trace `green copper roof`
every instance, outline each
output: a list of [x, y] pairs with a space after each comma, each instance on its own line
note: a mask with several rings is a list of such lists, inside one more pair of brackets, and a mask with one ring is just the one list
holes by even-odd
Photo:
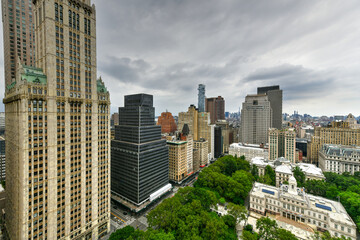
[[108, 91], [103, 82], [101, 78], [101, 76], [97, 81], [97, 91], [101, 93], [107, 93]]
[[30, 83], [37, 83], [46, 84], [47, 82], [47, 76], [43, 73], [42, 69], [28, 66], [23, 65], [24, 74], [23, 72], [21, 75], [21, 79], [24, 80], [25, 80]]
[[16, 84], [16, 82], [12, 82], [11, 84], [7, 85], [7, 90], [9, 90], [13, 88]]

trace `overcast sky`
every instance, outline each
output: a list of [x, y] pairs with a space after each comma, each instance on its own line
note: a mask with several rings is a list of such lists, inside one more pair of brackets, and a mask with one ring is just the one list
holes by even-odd
[[[345, 115], [351, 112], [355, 115], [360, 115], [360, 0], [326, 0], [322, 1], [306, 0], [242, 0], [91, 0], [96, 4], [97, 16], [97, 52], [98, 76], [102, 77], [111, 94], [112, 112], [117, 111], [117, 107], [123, 106], [123, 96], [140, 92], [153, 94], [157, 115], [166, 110], [176, 115], [181, 111], [186, 111], [190, 104], [197, 104], [197, 84], [202, 83], [206, 84], [206, 97], [224, 96], [226, 104], [226, 111], [234, 112], [238, 110], [247, 94], [255, 93], [257, 87], [278, 84], [283, 90], [283, 112], [291, 113], [296, 109], [301, 114], [307, 113], [313, 115]], [[0, 51], [0, 71], [3, 70], [3, 51]], [[2, 95], [4, 91], [3, 72], [0, 72], [2, 81], [0, 91]]]

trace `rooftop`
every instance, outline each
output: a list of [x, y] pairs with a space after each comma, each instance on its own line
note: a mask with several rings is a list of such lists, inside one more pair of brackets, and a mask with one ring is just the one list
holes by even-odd
[[251, 195], [255, 195], [261, 197], [265, 197], [269, 194], [276, 198], [280, 198], [282, 196], [299, 200], [306, 203], [309, 209], [319, 212], [328, 213], [330, 218], [337, 222], [341, 222], [342, 224], [350, 226], [355, 227], [355, 225], [353, 221], [346, 211], [342, 204], [339, 202], [327, 199], [322, 197], [311, 195], [306, 193], [303, 188], [296, 188], [295, 193], [288, 191], [290, 185], [283, 185], [279, 188], [261, 183], [255, 182], [251, 191]]

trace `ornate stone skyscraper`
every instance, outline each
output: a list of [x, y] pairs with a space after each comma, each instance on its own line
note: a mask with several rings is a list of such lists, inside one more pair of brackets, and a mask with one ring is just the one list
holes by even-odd
[[101, 79], [96, 80], [96, 25], [95, 6], [90, 4], [90, 0], [33, 0], [33, 18], [35, 27], [36, 57], [36, 68], [23, 65], [19, 60], [15, 80], [7, 85], [4, 98], [6, 117], [7, 186], [6, 227], [11, 239], [98, 239], [107, 232], [110, 226], [110, 180], [109, 176], [110, 136], [109, 128], [110, 122], [109, 113], [110, 103], [109, 94]]

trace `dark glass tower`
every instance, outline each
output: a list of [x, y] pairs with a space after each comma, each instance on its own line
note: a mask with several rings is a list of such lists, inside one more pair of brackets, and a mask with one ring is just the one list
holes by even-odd
[[168, 156], [168, 148], [166, 144], [166, 140], [161, 140], [161, 126], [157, 126], [155, 122], [155, 110], [153, 106], [153, 96], [145, 94], [137, 94], [125, 96], [125, 106], [119, 108], [119, 125], [115, 127], [115, 138], [111, 144], [111, 189], [113, 193], [136, 205], [140, 205], [148, 200], [151, 195], [163, 188], [169, 183]]
[[282, 129], [282, 104], [283, 92], [278, 85], [274, 86], [260, 87], [257, 90], [257, 94], [266, 94], [268, 97], [269, 102], [270, 100], [270, 105], [272, 109], [272, 118], [273, 124], [272, 122], [272, 127], [279, 129]]

